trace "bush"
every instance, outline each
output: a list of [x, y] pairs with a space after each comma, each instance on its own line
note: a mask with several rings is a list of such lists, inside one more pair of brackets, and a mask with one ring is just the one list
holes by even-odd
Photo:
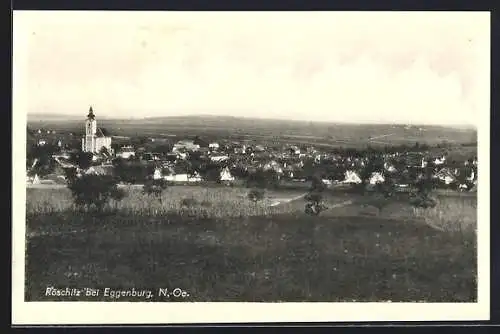
[[312, 191], [314, 192], [311, 192], [304, 197], [306, 201], [312, 202], [314, 203], [318, 203], [322, 201], [323, 197], [321, 193], [316, 191]]
[[417, 208], [421, 208], [425, 209], [430, 208], [434, 208], [437, 204], [437, 200], [427, 195], [420, 194], [416, 194], [418, 195], [410, 199], [410, 203], [413, 207]]
[[81, 175], [83, 176], [73, 179], [68, 185], [73, 197], [75, 205], [88, 210], [93, 207], [100, 212], [109, 201], [111, 199], [118, 201], [122, 200], [125, 196], [125, 192], [117, 187], [116, 181], [113, 177], [106, 175]]
[[319, 176], [316, 176], [312, 177], [311, 191], [314, 192], [322, 192], [326, 189], [326, 185], [325, 185], [322, 180]]
[[162, 201], [162, 195], [163, 191], [167, 188], [167, 182], [163, 179], [154, 179], [150, 180], [147, 180], [144, 185], [143, 188], [143, 193], [148, 195], [149, 196], [154, 196], [160, 203], [161, 205]]
[[279, 183], [278, 174], [272, 170], [268, 170], [258, 169], [257, 171], [248, 174], [246, 182], [247, 187], [251, 188], [253, 187], [262, 189], [271, 188], [275, 188], [279, 187]]
[[184, 207], [193, 207], [197, 205], [198, 203], [198, 201], [196, 199], [192, 198], [183, 198], [181, 201], [181, 206]]
[[248, 197], [251, 201], [256, 202], [260, 201], [264, 199], [264, 190], [260, 189], [253, 189], [248, 193]]

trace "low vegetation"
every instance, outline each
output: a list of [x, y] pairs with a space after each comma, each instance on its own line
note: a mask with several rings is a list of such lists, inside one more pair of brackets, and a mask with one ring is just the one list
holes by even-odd
[[[260, 189], [231, 188], [169, 187], [161, 191], [161, 202], [139, 187], [124, 187], [124, 198], [109, 199], [99, 212], [78, 212], [69, 189], [49, 190], [27, 189], [27, 237], [26, 300], [49, 300], [43, 294], [47, 286], [141, 288], [177, 287], [189, 291], [188, 301], [387, 301], [470, 302], [476, 300], [476, 199], [468, 197], [439, 197], [432, 208], [412, 207], [407, 199], [385, 198], [384, 209], [374, 216], [362, 215], [369, 208], [376, 208], [380, 199], [376, 195], [347, 194], [343, 196], [321, 191], [321, 199], [328, 203], [340, 203], [349, 198], [354, 204], [341, 208], [328, 210], [316, 217], [304, 215], [304, 199], [269, 207], [269, 199], [274, 192]], [[274, 195], [292, 197], [296, 195], [282, 191]], [[164, 300], [156, 296], [152, 300]], [[252, 193], [259, 199], [254, 201]]]

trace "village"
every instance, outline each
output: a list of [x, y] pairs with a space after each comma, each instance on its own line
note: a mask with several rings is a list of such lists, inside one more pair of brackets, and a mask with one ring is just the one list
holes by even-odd
[[[140, 184], [149, 179], [164, 179], [172, 184], [196, 184], [219, 183], [229, 185], [243, 185], [250, 175], [261, 171], [270, 172], [278, 185], [293, 187], [307, 186], [313, 176], [319, 176], [327, 187], [341, 187], [363, 183], [370, 187], [390, 177], [401, 191], [411, 189], [413, 184], [423, 176], [425, 170], [430, 170], [439, 187], [459, 191], [477, 191], [477, 157], [473, 155], [458, 160], [449, 158], [446, 152], [437, 154], [424, 145], [400, 148], [393, 147], [377, 150], [371, 148], [362, 150], [316, 147], [309, 145], [299, 145], [259, 142], [254, 140], [236, 141], [223, 138], [216, 141], [204, 140], [198, 136], [182, 138], [175, 140], [150, 137], [140, 141], [131, 138], [128, 142], [110, 136], [105, 129], [98, 128], [96, 118], [91, 106], [84, 124], [85, 134], [80, 138], [72, 133], [61, 135], [50, 129], [28, 129], [29, 134], [26, 178], [28, 186], [47, 185], [65, 185], [68, 181], [68, 175], [94, 174], [115, 175], [121, 184]], [[87, 157], [88, 161], [82, 164], [82, 157]]]

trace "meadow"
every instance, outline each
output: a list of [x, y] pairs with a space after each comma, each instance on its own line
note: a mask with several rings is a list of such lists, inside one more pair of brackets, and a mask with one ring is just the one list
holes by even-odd
[[[179, 187], [169, 187], [163, 194], [162, 202], [142, 194], [139, 189], [129, 189], [127, 196], [120, 203], [111, 203], [106, 211], [98, 215], [78, 211], [73, 207], [69, 191], [65, 189], [27, 189], [26, 256], [26, 300], [59, 300], [44, 295], [47, 286], [63, 287], [126, 288], [179, 288], [189, 292], [189, 297], [167, 299], [156, 295], [148, 301], [247, 301], [266, 302], [299, 301], [383, 301], [472, 302], [476, 300], [477, 287], [476, 272], [476, 198], [468, 196], [440, 196], [437, 207], [428, 210], [413, 209], [402, 199], [394, 199], [380, 211], [370, 204], [370, 197], [338, 193], [328, 194], [326, 202], [340, 205], [313, 218], [303, 213], [305, 202], [301, 199], [287, 203], [284, 199], [299, 196], [301, 191], [269, 191], [263, 201], [255, 203], [246, 198], [247, 190], [240, 188]], [[277, 200], [284, 203], [276, 206], [268, 205]], [[111, 300], [100, 296], [88, 300]], [[117, 301], [137, 300], [124, 297]], [[348, 199], [352, 204], [342, 205]]]

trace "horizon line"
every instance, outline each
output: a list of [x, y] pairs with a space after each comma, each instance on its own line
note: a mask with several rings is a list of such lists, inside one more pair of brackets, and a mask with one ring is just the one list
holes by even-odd
[[[418, 126], [432, 126], [454, 128], [465, 128], [477, 130], [477, 126], [469, 123], [435, 123], [405, 122], [401, 121], [392, 123], [385, 121], [378, 122], [376, 121], [362, 121], [334, 120], [329, 121], [315, 120], [292, 119], [276, 118], [268, 117], [234, 116], [226, 114], [225, 115], [205, 113], [192, 113], [194, 114], [174, 115], [137, 116], [112, 116], [106, 115], [96, 116], [96, 118], [106, 120], [148, 120], [166, 118], [194, 118], [199, 117], [230, 118], [244, 120], [253, 120], [270, 121], [285, 122], [308, 123], [331, 124], [366, 125], [395, 125]], [[70, 118], [74, 120], [79, 118], [79, 116], [72, 114], [53, 112], [42, 113], [27, 113], [27, 121], [31, 117], [55, 116], [66, 117]], [[81, 120], [85, 120], [85, 115], [83, 115]]]

